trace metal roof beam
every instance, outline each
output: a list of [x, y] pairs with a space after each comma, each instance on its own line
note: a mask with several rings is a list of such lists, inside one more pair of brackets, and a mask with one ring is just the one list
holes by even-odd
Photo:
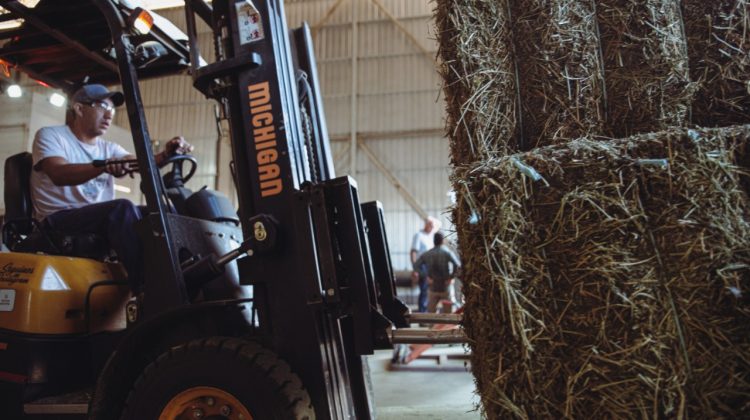
[[15, 0], [2, 2], [2, 7], [23, 18], [28, 23], [32, 25], [56, 39], [63, 44], [70, 47], [91, 60], [116, 73], [118, 72], [117, 66], [100, 55], [91, 51], [85, 46], [69, 37], [61, 32], [51, 27], [44, 22], [29, 9]]
[[435, 62], [435, 56], [421, 44], [421, 43], [393, 14], [378, 0], [369, 0], [379, 8], [400, 31], [428, 58], [431, 62]]
[[41, 74], [30, 68], [25, 66], [19, 65], [15, 63], [10, 62], [10, 64], [14, 66], [34, 80], [38, 81], [50, 86], [61, 89], [67, 93], [72, 93], [73, 86], [65, 82], [55, 79], [50, 78], [47, 75]]
[[386, 167], [384, 162], [378, 157], [366, 143], [361, 140], [358, 140], [359, 149], [362, 150], [369, 159], [380, 172], [384, 175], [397, 191], [420, 217], [424, 219], [428, 218], [428, 214], [412, 194], [395, 175], [395, 174]]

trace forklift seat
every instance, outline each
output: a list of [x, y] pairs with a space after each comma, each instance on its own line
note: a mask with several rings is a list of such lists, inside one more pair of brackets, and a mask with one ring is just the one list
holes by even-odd
[[19, 234], [26, 235], [30, 234], [33, 228], [32, 216], [32, 207], [30, 191], [30, 178], [32, 167], [32, 155], [26, 151], [9, 157], [5, 160], [4, 179], [5, 223], [12, 223]]
[[32, 213], [33, 208], [31, 195], [30, 180], [32, 168], [32, 155], [26, 151], [6, 158], [4, 173], [4, 198], [6, 211], [2, 231], [2, 242], [13, 252], [40, 252], [54, 255], [75, 256], [99, 259], [109, 256], [111, 252], [106, 240], [102, 236], [93, 234], [65, 235], [54, 232], [45, 222], [40, 223], [33, 218]]

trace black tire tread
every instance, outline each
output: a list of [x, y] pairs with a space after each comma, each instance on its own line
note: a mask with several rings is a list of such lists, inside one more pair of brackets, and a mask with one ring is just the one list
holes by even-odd
[[289, 365], [269, 350], [257, 343], [233, 337], [211, 337], [194, 340], [172, 348], [159, 356], [146, 367], [135, 382], [126, 400], [123, 410], [123, 420], [140, 387], [158, 372], [159, 366], [173, 359], [188, 358], [195, 354], [215, 352], [220, 354], [220, 357], [232, 358], [241, 363], [258, 367], [265, 377], [273, 386], [275, 393], [290, 413], [294, 419], [309, 420], [316, 419], [309, 395], [298, 376], [293, 373]]

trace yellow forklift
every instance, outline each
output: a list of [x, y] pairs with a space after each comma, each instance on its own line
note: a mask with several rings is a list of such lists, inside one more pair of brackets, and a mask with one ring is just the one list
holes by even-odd
[[[101, 238], [60, 236], [32, 218], [29, 185], [30, 155], [23, 152], [6, 160], [4, 244], [12, 251], [0, 254], [0, 418], [21, 418], [25, 415], [78, 415], [93, 419], [366, 419], [374, 417], [365, 356], [398, 343], [463, 342], [462, 332], [409, 329], [410, 322], [442, 322], [438, 316], [416, 317], [397, 299], [380, 203], [360, 203], [354, 179], [334, 175], [309, 28], [287, 29], [282, 0], [187, 0], [185, 8], [187, 35], [154, 13], [125, 0], [82, 0], [25, 2], [0, 0], [1, 20], [24, 19], [20, 28], [0, 31], [0, 58], [38, 81], [71, 93], [84, 82], [122, 85], [147, 209], [136, 230], [144, 248], [145, 272], [140, 293], [132, 296], [122, 269]], [[168, 161], [168, 172], [162, 176], [154, 161], [138, 80], [188, 72], [195, 88], [218, 104], [231, 129], [232, 169], [240, 206], [236, 211], [223, 194], [205, 189], [194, 192], [185, 186], [198, 165], [193, 156], [178, 156]], [[196, 41], [198, 18], [212, 29], [214, 61], [206, 64]]]

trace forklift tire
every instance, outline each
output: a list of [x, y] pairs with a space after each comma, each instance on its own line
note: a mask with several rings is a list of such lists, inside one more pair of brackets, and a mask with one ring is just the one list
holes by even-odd
[[308, 392], [304, 388], [298, 376], [291, 372], [289, 365], [267, 349], [253, 342], [229, 337], [212, 337], [189, 342], [167, 351], [146, 367], [137, 380], [126, 400], [121, 419], [157, 419], [164, 420], [201, 418], [222, 419], [316, 419]]

